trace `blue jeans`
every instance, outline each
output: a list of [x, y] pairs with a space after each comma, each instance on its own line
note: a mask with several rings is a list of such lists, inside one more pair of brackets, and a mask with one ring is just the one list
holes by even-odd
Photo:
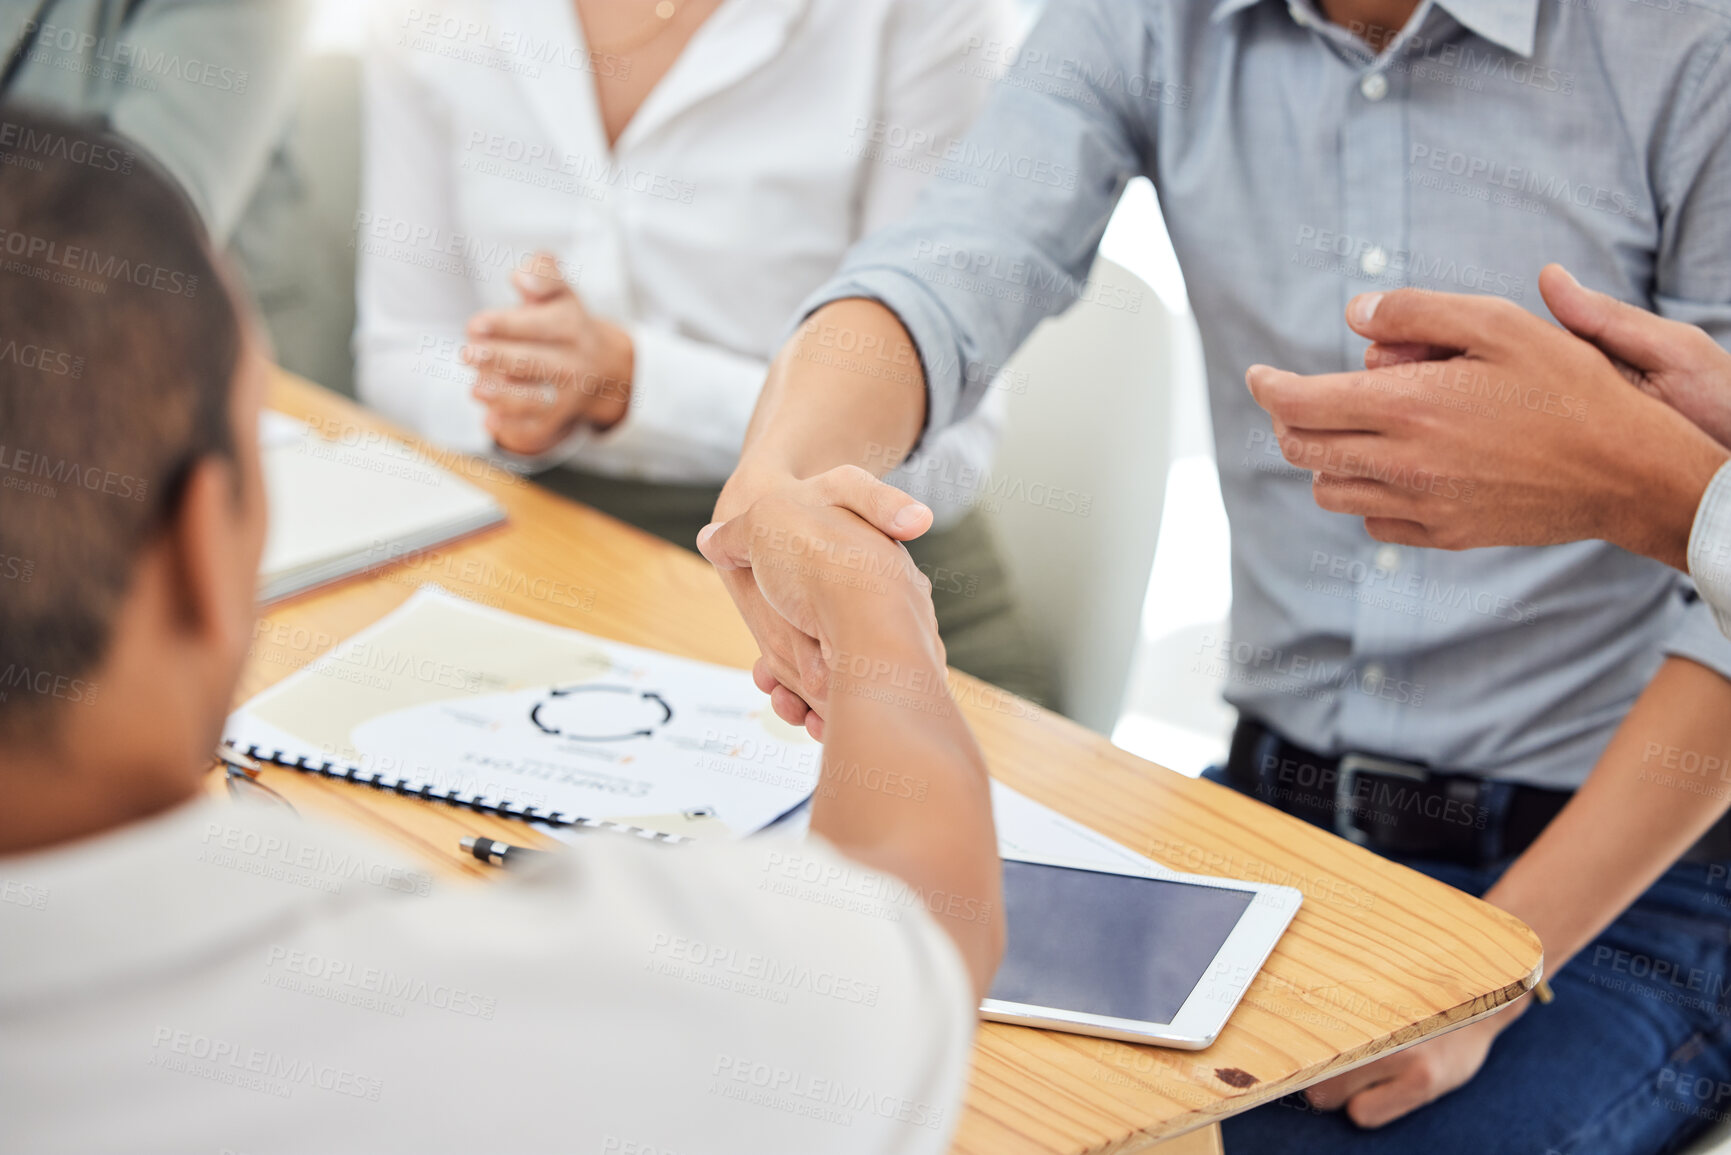
[[[1697, 1133], [1731, 1114], [1731, 865], [1682, 863], [1674, 866], [1589, 946], [1549, 979], [1556, 1001], [1534, 1006], [1496, 1039], [1482, 1069], [1469, 1084], [1376, 1131], [1359, 1129], [1341, 1112], [1318, 1112], [1298, 1094], [1224, 1121], [1225, 1155], [1451, 1155], [1652, 1155], [1679, 1150]], [[1503, 869], [1479, 869], [1423, 860], [1394, 859], [1462, 890], [1482, 896]]]

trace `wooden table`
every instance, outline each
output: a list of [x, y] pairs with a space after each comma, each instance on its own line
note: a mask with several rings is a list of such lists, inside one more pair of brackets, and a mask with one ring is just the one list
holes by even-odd
[[[1294, 886], [1306, 894], [1303, 907], [1216, 1043], [1201, 1053], [1146, 1047], [993, 1023], [981, 1024], [966, 1105], [953, 1150], [971, 1155], [1148, 1151], [1174, 1136], [1205, 1129], [1163, 1150], [1217, 1151], [1217, 1121], [1496, 1010], [1534, 987], [1542, 970], [1537, 936], [1513, 916], [1220, 786], [1180, 775], [1128, 754], [1068, 720], [957, 673], [953, 684], [996, 778], [1162, 863], [1183, 870]], [[497, 466], [433, 451], [429, 455], [492, 492], [508, 511], [509, 523], [452, 546], [272, 607], [260, 624], [240, 693], [247, 698], [400, 604], [423, 581], [516, 613], [626, 642], [719, 663], [748, 667], [757, 650], [718, 579], [702, 559], [512, 477]], [[455, 852], [458, 837], [479, 831], [522, 843], [537, 840], [523, 825], [280, 770], [268, 781], [304, 808], [353, 823], [426, 858], [445, 875], [487, 878], [489, 870]], [[389, 426], [334, 394], [285, 376], [274, 383], [271, 406], [307, 419], [332, 440], [355, 442]]]

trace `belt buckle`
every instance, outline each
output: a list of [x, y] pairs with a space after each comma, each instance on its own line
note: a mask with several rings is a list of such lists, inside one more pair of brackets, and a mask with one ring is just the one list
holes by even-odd
[[1357, 776], [1365, 772], [1423, 782], [1430, 780], [1430, 771], [1423, 765], [1350, 752], [1339, 759], [1335, 794], [1334, 829], [1336, 834], [1358, 845], [1368, 845], [1369, 839], [1367, 832], [1354, 824], [1353, 802]]

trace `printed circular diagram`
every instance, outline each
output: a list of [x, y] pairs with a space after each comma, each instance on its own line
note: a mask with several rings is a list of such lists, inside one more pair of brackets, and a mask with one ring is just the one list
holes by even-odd
[[585, 684], [562, 689], [553, 688], [530, 708], [529, 718], [536, 728], [547, 735], [588, 742], [616, 742], [648, 737], [671, 720], [674, 712], [663, 697], [655, 691], [640, 691], [628, 686]]

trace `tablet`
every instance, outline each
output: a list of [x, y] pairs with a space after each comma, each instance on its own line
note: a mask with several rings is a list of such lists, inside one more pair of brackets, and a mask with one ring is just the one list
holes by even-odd
[[1007, 945], [1003, 961], [980, 1011], [985, 1019], [1182, 1049], [1202, 1049], [1212, 1043], [1302, 903], [1302, 894], [1292, 888], [1168, 872], [1141, 874], [1030, 856], [1003, 859]]

